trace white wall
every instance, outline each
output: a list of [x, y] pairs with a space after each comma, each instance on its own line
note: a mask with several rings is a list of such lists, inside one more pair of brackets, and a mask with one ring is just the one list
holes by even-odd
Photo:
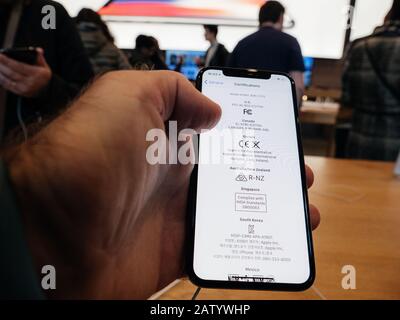
[[287, 31], [296, 37], [299, 41], [303, 51], [303, 55], [313, 57], [338, 59], [342, 57], [345, 39], [347, 18], [346, 14], [348, 10], [349, 0], [280, 0], [287, 10], [288, 15], [292, 17], [296, 23], [295, 28]]
[[[122, 48], [133, 48], [135, 39], [137, 35], [142, 34], [150, 35], [156, 37], [159, 41], [160, 47], [165, 50], [169, 49], [184, 50], [206, 50], [210, 44], [204, 38], [204, 31], [203, 27], [199, 25], [179, 24], [142, 23], [131, 22], [108, 22], [111, 31], [116, 38], [117, 45]], [[247, 27], [220, 27], [218, 36], [221, 42], [231, 51], [236, 45], [239, 40], [249, 34], [255, 31], [257, 28]]]
[[359, 0], [356, 2], [356, 6], [354, 14], [352, 31], [351, 40], [357, 39], [371, 34], [377, 26], [379, 26], [383, 24], [385, 16], [389, 11], [393, 3], [393, 0]]

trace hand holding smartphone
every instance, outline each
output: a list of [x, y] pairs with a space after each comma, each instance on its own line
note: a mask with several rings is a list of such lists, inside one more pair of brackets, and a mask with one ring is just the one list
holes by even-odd
[[48, 85], [51, 80], [53, 73], [45, 58], [43, 49], [37, 48], [29, 47], [27, 48], [17, 48], [0, 50], [2, 64], [4, 61], [4, 67], [5, 79], [2, 84], [3, 88], [19, 96], [30, 98], [36, 97], [42, 93]]
[[311, 286], [315, 277], [315, 269], [304, 160], [301, 142], [294, 81], [285, 74], [273, 72], [212, 67], [201, 70], [197, 80], [197, 87], [205, 95], [222, 107], [222, 118], [216, 128], [209, 132], [200, 135], [198, 150], [198, 164], [193, 172], [189, 199], [190, 231], [190, 248], [187, 270], [192, 282], [202, 287], [265, 290], [286, 290], [295, 291], [304, 290]]

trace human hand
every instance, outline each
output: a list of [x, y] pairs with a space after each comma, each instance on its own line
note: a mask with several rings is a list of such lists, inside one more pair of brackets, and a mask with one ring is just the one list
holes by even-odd
[[52, 72], [45, 59], [43, 49], [39, 48], [37, 50], [37, 61], [36, 65], [31, 65], [17, 61], [8, 57], [3, 54], [0, 54], [0, 85], [7, 90], [19, 96], [31, 98], [38, 96], [47, 86], [52, 76]]
[[[181, 75], [171, 72], [151, 72], [130, 71], [107, 74], [98, 80], [69, 110], [25, 144], [11, 152], [8, 157], [10, 173], [23, 208], [23, 217], [30, 247], [38, 269], [45, 264], [55, 265], [57, 272], [57, 289], [53, 296], [59, 298], [146, 298], [183, 274], [186, 203], [192, 165], [150, 165], [146, 160], [146, 151], [150, 144], [146, 139], [147, 132], [155, 127], [165, 130], [165, 123], [170, 120], [178, 121], [178, 129], [189, 128], [197, 130], [214, 127], [220, 116], [220, 108], [200, 93]], [[311, 220], [315, 228], [320, 217], [317, 210], [311, 207]], [[311, 170], [307, 169], [308, 184], [312, 184], [313, 176]]]

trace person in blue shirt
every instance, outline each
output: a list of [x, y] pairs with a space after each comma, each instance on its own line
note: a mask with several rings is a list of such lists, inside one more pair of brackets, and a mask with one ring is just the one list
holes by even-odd
[[250, 68], [273, 71], [283, 72], [288, 74], [295, 80], [299, 106], [304, 92], [304, 74], [305, 68], [302, 54], [300, 46], [296, 38], [283, 32], [283, 25], [285, 10], [284, 6], [277, 1], [268, 1], [260, 8], [259, 17], [259, 21], [260, 27], [258, 31], [248, 36], [239, 42], [233, 51], [228, 62], [228, 67], [239, 68]]

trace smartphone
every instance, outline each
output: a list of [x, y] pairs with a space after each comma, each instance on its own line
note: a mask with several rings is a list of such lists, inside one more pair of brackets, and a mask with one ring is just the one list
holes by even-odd
[[1, 53], [12, 59], [28, 64], [33, 65], [35, 65], [37, 61], [37, 52], [35, 48], [31, 47], [27, 47], [25, 48], [19, 48], [1, 49], [0, 52]]
[[302, 148], [294, 80], [284, 73], [263, 71], [209, 67], [201, 70], [197, 78], [197, 88], [206, 96], [220, 105], [222, 112], [221, 120], [213, 130], [201, 133], [196, 147], [198, 161], [192, 174], [188, 204], [189, 247], [187, 271], [192, 282], [200, 287], [233, 289], [299, 291], [309, 288], [315, 279], [315, 269], [304, 159]]

